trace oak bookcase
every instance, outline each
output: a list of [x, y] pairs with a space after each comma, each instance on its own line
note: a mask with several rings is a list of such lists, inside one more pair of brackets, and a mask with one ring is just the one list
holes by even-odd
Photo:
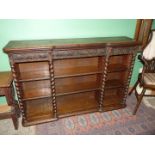
[[63, 39], [41, 40], [11, 41], [5, 46], [4, 51], [8, 54], [17, 94], [23, 120], [23, 125], [27, 126], [52, 121], [56, 120], [63, 117], [85, 113], [98, 111], [101, 112], [123, 108], [127, 105], [125, 104], [132, 72], [136, 53], [141, 50], [142, 45], [142, 41], [140, 41], [136, 34], [134, 39], [126, 37], [89, 38], [75, 39]]

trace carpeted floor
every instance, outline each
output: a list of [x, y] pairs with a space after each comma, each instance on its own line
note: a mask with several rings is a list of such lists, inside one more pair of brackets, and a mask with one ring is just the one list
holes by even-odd
[[14, 130], [11, 120], [4, 120], [0, 121], [0, 134], [15, 134], [26, 135], [30, 134], [45, 135], [72, 135], [70, 134], [77, 135], [105, 135], [103, 134], [110, 135], [144, 135], [148, 134], [150, 135], [155, 134], [155, 109], [153, 109], [149, 107], [147, 107], [143, 104], [141, 104], [136, 116], [133, 116], [131, 112], [132, 112], [134, 107], [135, 107], [136, 100], [134, 95], [130, 96], [132, 97], [128, 97], [127, 102], [127, 107], [124, 109], [117, 110], [103, 113], [95, 113], [82, 115], [60, 119], [59, 121], [53, 122], [48, 123], [35, 126], [28, 127], [24, 127], [20, 126], [19, 130], [17, 131]]

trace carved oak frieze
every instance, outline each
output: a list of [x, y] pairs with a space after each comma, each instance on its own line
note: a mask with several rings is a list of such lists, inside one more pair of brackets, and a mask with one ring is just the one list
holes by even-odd
[[34, 53], [30, 53], [18, 54], [13, 54], [12, 56], [15, 62], [20, 62], [35, 61], [44, 60], [48, 60], [49, 54], [45, 52], [44, 53], [40, 53], [36, 52], [38, 53], [32, 52]]
[[70, 58], [86, 57], [101, 56], [106, 55], [106, 48], [101, 48], [103, 49], [87, 49], [73, 50], [57, 51], [58, 50], [54, 51], [53, 52], [53, 58], [55, 59]]
[[111, 55], [115, 55], [128, 54], [132, 54], [139, 51], [140, 49], [140, 47], [139, 46], [136, 46], [132, 47], [123, 47], [111, 48], [110, 56]]

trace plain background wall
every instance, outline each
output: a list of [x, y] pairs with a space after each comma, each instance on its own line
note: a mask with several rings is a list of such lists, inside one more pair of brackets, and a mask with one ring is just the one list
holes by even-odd
[[123, 35], [126, 36], [133, 37], [136, 20], [0, 20], [0, 71], [6, 70], [10, 70], [10, 68], [7, 55], [2, 52], [2, 48], [11, 40], [30, 39], [42, 39], [63, 38], [75, 38], [88, 37], [119, 36]]
[[[32, 39], [42, 39], [63, 38], [80, 38], [99, 37], [120, 36], [127, 36], [133, 38], [135, 30], [136, 23], [135, 19], [122, 20], [114, 19], [116, 20], [110, 19], [111, 20], [99, 19], [92, 19], [86, 20], [82, 19], [78, 20], [79, 19], [71, 20], [64, 20], [66, 19], [60, 20], [18, 20], [13, 19], [9, 20], [9, 19], [5, 20], [1, 19], [0, 22], [0, 71], [10, 70], [10, 68], [8, 58], [6, 54], [4, 54], [2, 50], [5, 45], [11, 40]], [[133, 85], [137, 77], [139, 68], [141, 65], [137, 60], [134, 67], [133, 77], [132, 75], [131, 85]], [[1, 97], [0, 99], [0, 103], [4, 102], [6, 100], [5, 99]]]

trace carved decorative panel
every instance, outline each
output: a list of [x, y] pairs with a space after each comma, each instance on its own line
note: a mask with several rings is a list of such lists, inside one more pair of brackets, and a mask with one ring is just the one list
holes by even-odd
[[76, 58], [80, 57], [78, 58], [86, 57], [101, 56], [106, 55], [106, 48], [101, 48], [103, 49], [86, 49], [74, 50], [58, 51], [53, 51], [53, 58], [56, 59], [71, 58]]
[[38, 53], [34, 52], [32, 53], [26, 53], [20, 54], [22, 53], [18, 54], [13, 54], [12, 56], [15, 62], [22, 62], [35, 61], [39, 61], [42, 60], [40, 61], [47, 60], [48, 60], [49, 54], [50, 53], [44, 52], [41, 53], [37, 52]]

